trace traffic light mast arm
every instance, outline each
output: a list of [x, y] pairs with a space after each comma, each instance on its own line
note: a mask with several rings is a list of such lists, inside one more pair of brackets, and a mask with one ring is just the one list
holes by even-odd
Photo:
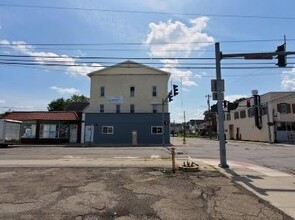
[[294, 55], [295, 53], [295, 51], [288, 51], [284, 52], [274, 52], [256, 53], [243, 53], [227, 54], [223, 54], [222, 52], [220, 57], [221, 59], [232, 58], [236, 58], [253, 59], [273, 59], [274, 56], [278, 56], [281, 55], [285, 56], [290, 55]]

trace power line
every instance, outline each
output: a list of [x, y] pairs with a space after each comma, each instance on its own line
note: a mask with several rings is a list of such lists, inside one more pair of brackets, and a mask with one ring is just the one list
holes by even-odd
[[[115, 42], [95, 43], [28, 43], [22, 43], [20, 42], [16, 43], [10, 42], [12, 43], [0, 43], [1, 48], [2, 47], [21, 46], [31, 45], [29, 46], [110, 46], [114, 45], [119, 46], [117, 45], [133, 46], [144, 45], [144, 43], [140, 42]], [[195, 41], [189, 42], [185, 41], [187, 42], [158, 42], [145, 44], [149, 46], [152, 45], [175, 45], [206, 44], [210, 44], [210, 46], [214, 46], [213, 45], [216, 41]], [[219, 40], [217, 41], [221, 43], [247, 43], [266, 42], [282, 42], [282, 39], [249, 39], [247, 40]], [[295, 41], [295, 38], [290, 38], [286, 39], [287, 42], [294, 41]]]
[[[14, 59], [8, 58], [10, 59], [4, 58], [4, 59], [0, 57], [0, 61], [5, 62], [27, 62], [42, 63], [40, 62], [46, 63], [50, 63], [48, 62], [55, 64], [66, 63], [74, 62], [77, 64], [92, 64], [95, 62], [99, 62], [99, 64], [114, 64], [114, 62], [108, 61], [102, 61], [98, 60], [90, 61], [76, 61], [78, 60], [73, 61], [61, 60], [64, 58], [60, 57], [54, 57], [58, 59], [56, 60], [50, 60], [52, 61], [46, 60], [42, 61], [38, 60], [26, 59]], [[240, 62], [235, 63], [231, 62], [232, 63], [225, 63], [221, 64], [224, 66], [233, 65], [262, 65], [260, 64], [267, 65], [274, 65], [274, 63], [272, 62], [257, 62], [253, 63], [243, 62], [244, 63]], [[215, 63], [205, 63], [193, 62], [195, 63], [190, 62], [187, 62], [183, 63], [179, 63], [178, 66], [185, 65], [193, 66], [198, 65], [202, 66], [204, 65], [215, 66]], [[148, 65], [154, 65], [161, 64], [165, 65], [163, 63], [155, 62], [145, 62], [141, 64]], [[37, 58], [35, 59], [41, 59], [45, 58], [41, 56]], [[295, 65], [295, 63], [287, 63], [290, 65]]]
[[276, 16], [270, 16], [250, 15], [246, 15], [228, 14], [206, 13], [191, 13], [169, 12], [150, 11], [128, 10], [120, 10], [110, 9], [90, 8], [74, 7], [54, 6], [50, 6], [32, 5], [10, 4], [0, 4], [0, 7], [8, 7], [21, 8], [42, 9], [46, 9], [65, 10], [86, 11], [97, 11], [101, 12], [118, 13], [140, 14], [151, 14], [168, 15], [172, 15], [193, 16], [207, 16], [211, 17], [230, 18], [238, 18], [259, 19], [267, 19], [286, 20], [295, 20], [295, 17], [287, 16], [282, 17]]
[[[277, 72], [275, 73], [247, 73], [246, 75], [244, 74], [233, 74], [223, 73], [224, 77], [240, 77], [241, 79], [241, 75], [243, 78], [243, 82], [245, 79], [245, 77], [250, 78], [248, 77], [255, 78], [253, 77], [269, 76], [274, 75], [278, 75], [282, 74]], [[26, 66], [20, 65], [14, 64], [16, 65], [6, 65], [9, 67], [15, 67], [31, 69], [42, 70], [52, 71], [59, 72], [63, 72], [67, 71], [67, 70], [48, 68], [41, 67], [35, 66]], [[215, 78], [215, 75], [205, 75], [201, 77], [204, 78]], [[199, 77], [195, 76], [191, 76], [188, 78], [193, 79], [199, 79]], [[238, 79], [239, 82], [241, 80], [239, 79]], [[233, 84], [233, 83], [234, 82], [230, 83]], [[3, 65], [5, 65], [4, 63]]]
[[159, 58], [153, 57], [115, 57], [95, 56], [73, 56], [63, 57], [58, 55], [54, 56], [49, 56], [27, 55], [14, 55], [0, 54], [0, 57], [9, 57], [28, 58], [40, 58], [65, 59], [69, 58], [78, 59], [111, 59], [117, 60], [115, 59], [124, 60], [162, 60], [169, 59], [188, 60], [212, 60], [216, 58], [212, 57], [169, 57], [163, 57]]
[[[10, 62], [0, 61], [0, 64], [9, 65], [23, 65], [42, 66], [47, 66], [66, 67], [91, 67], [93, 68], [98, 67], [102, 67], [106, 68], [111, 67], [116, 67], [113, 65], [109, 65], [91, 66], [83, 65], [83, 63], [75, 64], [70, 64], [64, 63], [66, 64], [58, 63], [50, 63], [26, 62]], [[189, 66], [169, 66], [163, 67], [165, 66], [159, 66], [161, 67], [156, 67], [154, 68], [174, 69], [214, 69], [214, 71], [216, 67], [214, 66], [203, 67]], [[240, 66], [238, 67], [222, 67], [222, 69], [229, 69], [227, 70], [234, 69], [276, 69], [279, 67], [261, 66], [252, 66], [250, 67]], [[130, 67], [127, 65], [125, 66], [118, 66], [118, 68], [139, 68], [137, 67]], [[291, 69], [295, 67], [293, 67], [283, 67], [286, 69]]]

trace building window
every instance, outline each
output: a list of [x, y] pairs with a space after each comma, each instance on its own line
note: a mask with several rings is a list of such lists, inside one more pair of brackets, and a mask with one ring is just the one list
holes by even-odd
[[36, 136], [36, 122], [24, 122], [22, 125], [22, 132], [21, 137], [24, 138], [35, 138]]
[[135, 88], [136, 87], [132, 86], [130, 88], [130, 97], [134, 97], [135, 95]]
[[261, 109], [262, 115], [267, 115], [267, 110], [268, 110], [266, 106], [263, 106]]
[[247, 111], [244, 110], [240, 111], [240, 118], [246, 118], [246, 112]]
[[136, 105], [132, 104], [130, 106], [130, 113], [134, 113], [135, 111], [135, 106]]
[[151, 134], [162, 134], [163, 132], [163, 126], [152, 126], [151, 129]]
[[114, 129], [113, 126], [102, 126], [102, 134], [113, 134], [114, 133]]
[[153, 113], [157, 113], [158, 105], [157, 104], [153, 104], [152, 107], [152, 111]]
[[277, 103], [277, 108], [278, 112], [283, 113], [281, 114], [286, 114], [291, 113], [291, 108], [290, 104], [286, 103], [279, 103], [278, 105]]
[[235, 112], [234, 115], [234, 119], [239, 119], [239, 112]]
[[106, 87], [102, 86], [100, 88], [100, 96], [103, 97], [105, 96], [105, 88]]
[[39, 137], [41, 138], [45, 138], [50, 139], [58, 138], [57, 125], [55, 124], [41, 124], [40, 127]]
[[102, 103], [100, 106], [100, 113], [104, 113], [104, 105]]
[[295, 115], [295, 104], [292, 104], [293, 112]]
[[254, 115], [254, 114], [253, 110], [254, 112], [253, 108], [250, 108], [246, 111], [248, 111], [248, 117], [253, 117]]
[[120, 108], [121, 110], [120, 106], [121, 107], [120, 105], [116, 105], [116, 113], [120, 113]]
[[226, 117], [227, 117], [227, 121], [230, 121], [231, 119], [231, 114], [229, 112]]
[[157, 87], [155, 86], [153, 86], [152, 91], [152, 96], [155, 97], [157, 96]]

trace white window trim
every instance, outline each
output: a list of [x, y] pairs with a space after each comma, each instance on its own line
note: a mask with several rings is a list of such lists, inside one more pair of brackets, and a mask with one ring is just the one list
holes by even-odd
[[[114, 126], [102, 126], [102, 129], [101, 134], [108, 135], [113, 135], [114, 133]], [[112, 133], [108, 133], [108, 129], [111, 128], [112, 129]], [[105, 133], [103, 132], [105, 127], [107, 128], [107, 133]]]
[[[163, 134], [163, 126], [151, 126], [151, 134], [154, 135], [159, 135]], [[153, 133], [153, 128], [157, 127], [155, 128], [161, 128], [162, 132], [160, 133]]]

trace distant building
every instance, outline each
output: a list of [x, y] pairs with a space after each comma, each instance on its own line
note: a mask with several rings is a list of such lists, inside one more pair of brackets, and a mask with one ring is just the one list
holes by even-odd
[[163, 143], [163, 131], [165, 144], [170, 144], [169, 129], [169, 119], [168, 104], [164, 105], [162, 111], [162, 101], [167, 95], [167, 86], [170, 74], [167, 72], [131, 61], [127, 61], [104, 69], [87, 74], [91, 79], [91, 84], [89, 106], [84, 110], [83, 123], [82, 128], [86, 128], [82, 132], [82, 142], [90, 142], [100, 145], [158, 145]]
[[190, 120], [188, 123], [189, 128], [189, 132], [192, 133], [200, 133], [202, 131], [206, 129], [206, 127], [205, 120]]
[[225, 111], [225, 120], [224, 122], [226, 138], [230, 139], [269, 142], [284, 142], [295, 143], [295, 92], [271, 92], [258, 96], [257, 101], [252, 97], [243, 101], [239, 102], [239, 106], [234, 110], [227, 113]]

